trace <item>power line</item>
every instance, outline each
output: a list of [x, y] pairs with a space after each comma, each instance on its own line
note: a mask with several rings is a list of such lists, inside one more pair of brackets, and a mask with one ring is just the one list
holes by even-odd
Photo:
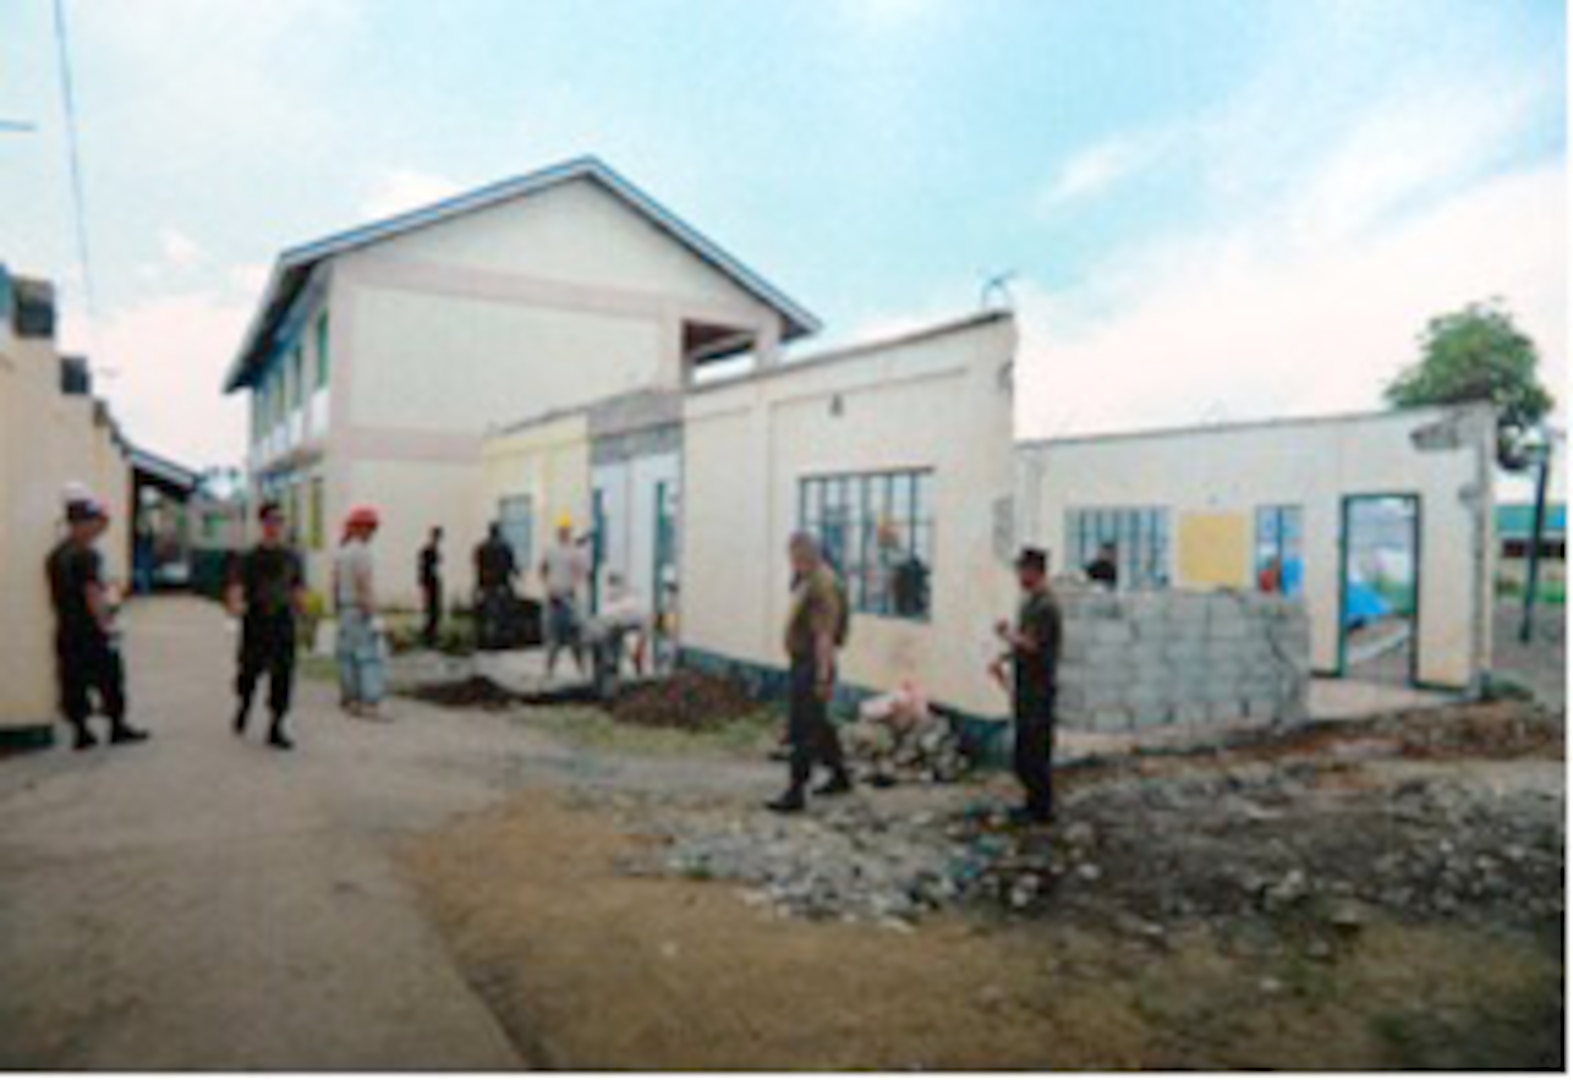
[[96, 313], [94, 278], [91, 267], [84, 190], [80, 160], [78, 128], [64, 4], [66, 0], [54, 0], [54, 24], [56, 37], [72, 190], [78, 257], [82, 276], [85, 305], [90, 321]]

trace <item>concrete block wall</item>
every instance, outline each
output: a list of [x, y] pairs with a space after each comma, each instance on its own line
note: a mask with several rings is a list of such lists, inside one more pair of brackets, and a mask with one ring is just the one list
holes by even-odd
[[1310, 665], [1310, 625], [1303, 603], [1278, 596], [1230, 591], [1202, 592], [1171, 590], [1116, 594], [1064, 586], [1057, 590], [1065, 622], [1060, 672], [1058, 716], [1066, 728], [1103, 732], [1122, 732], [1174, 726], [1249, 722], [1266, 724], [1300, 719], [1306, 715]]

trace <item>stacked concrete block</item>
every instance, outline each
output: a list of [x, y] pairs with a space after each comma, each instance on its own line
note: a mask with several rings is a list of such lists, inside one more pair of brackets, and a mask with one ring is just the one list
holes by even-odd
[[1109, 733], [1169, 726], [1248, 722], [1268, 724], [1300, 719], [1305, 713], [1309, 676], [1310, 633], [1303, 604], [1278, 596], [1231, 592], [1150, 591], [1118, 594], [1067, 588], [1059, 593], [1064, 617], [1064, 645], [1061, 659], [1059, 716], [1066, 727]]

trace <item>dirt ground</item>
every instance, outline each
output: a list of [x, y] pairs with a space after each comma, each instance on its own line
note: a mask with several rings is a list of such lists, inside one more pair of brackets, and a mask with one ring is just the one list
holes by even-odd
[[1293, 953], [1253, 953], [1200, 925], [1159, 943], [1074, 921], [1018, 920], [967, 913], [939, 917], [903, 934], [868, 926], [765, 918], [724, 882], [624, 877], [616, 860], [643, 842], [586, 800], [539, 792], [407, 846], [405, 862], [463, 969], [533, 1065], [566, 1068], [747, 1069], [1371, 1068], [1549, 1066], [1561, 1061], [1561, 953], [1542, 938], [1452, 925], [1373, 923], [1331, 962], [1311, 962]]
[[1522, 601], [1502, 600], [1496, 604], [1493, 629], [1494, 669], [1523, 681], [1548, 708], [1565, 711], [1567, 674], [1566, 642], [1567, 612], [1565, 606], [1544, 604], [1535, 607], [1531, 639], [1527, 644], [1519, 640], [1523, 612]]

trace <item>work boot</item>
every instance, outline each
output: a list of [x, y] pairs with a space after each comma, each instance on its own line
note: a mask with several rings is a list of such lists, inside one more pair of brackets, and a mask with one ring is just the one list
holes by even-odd
[[1010, 810], [1009, 819], [1012, 825], [1024, 827], [1051, 825], [1055, 819], [1053, 811], [1024, 806]]
[[147, 731], [135, 728], [121, 721], [114, 724], [110, 736], [111, 744], [125, 744], [144, 742], [150, 737]]
[[818, 797], [833, 797], [851, 793], [854, 789], [854, 785], [849, 775], [844, 770], [835, 774], [826, 782], [814, 790], [813, 794]]
[[294, 748], [294, 743], [284, 731], [283, 716], [274, 717], [268, 737], [268, 745], [279, 750], [290, 750]]
[[774, 813], [785, 814], [801, 813], [806, 807], [806, 802], [801, 789], [793, 787], [777, 798], [766, 803], [766, 808]]

